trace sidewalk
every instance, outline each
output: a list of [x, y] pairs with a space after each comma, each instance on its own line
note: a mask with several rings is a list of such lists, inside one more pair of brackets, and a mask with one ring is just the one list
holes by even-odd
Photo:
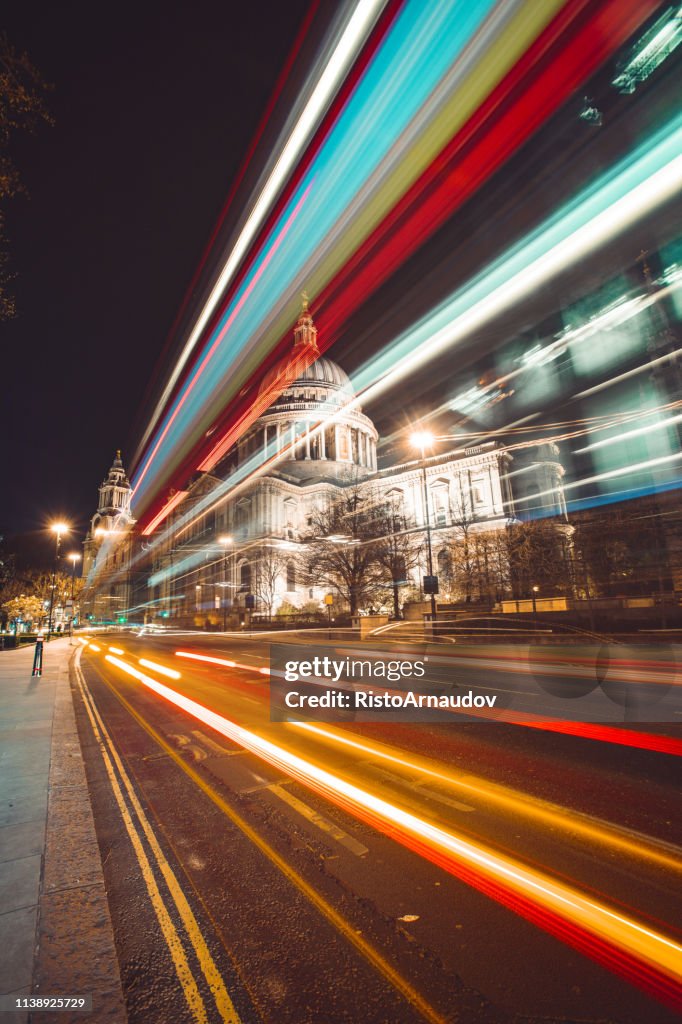
[[74, 648], [67, 637], [45, 645], [42, 677], [31, 678], [34, 647], [0, 653], [0, 951], [0, 996], [61, 995], [93, 997], [93, 1013], [0, 1011], [0, 1021], [13, 1024], [94, 1020], [114, 1024], [125, 1024], [126, 1016], [105, 888], [69, 685], [69, 661]]

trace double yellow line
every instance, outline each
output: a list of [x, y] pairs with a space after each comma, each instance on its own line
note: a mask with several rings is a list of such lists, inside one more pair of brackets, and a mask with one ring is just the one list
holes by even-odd
[[[240, 1019], [228, 993], [221, 975], [211, 955], [194, 914], [174, 873], [163, 852], [90, 693], [80, 668], [81, 647], [75, 652], [74, 669], [79, 690], [103, 759], [110, 785], [136, 856], [147, 891], [190, 1011], [196, 1024], [210, 1024], [205, 1002], [188, 961], [183, 940], [170, 914], [158, 885], [152, 862], [163, 878], [182, 925], [185, 939], [191, 945], [203, 975], [214, 998], [220, 1021], [224, 1024], [240, 1024]], [[143, 839], [146, 839], [152, 860], [145, 850]]]
[[[102, 675], [104, 682], [121, 704], [156, 743], [183, 771], [196, 785], [309, 902], [326, 920], [412, 1007], [428, 1024], [446, 1024], [446, 1018], [428, 1002], [400, 972], [369, 942], [275, 850], [272, 846], [241, 817], [205, 779], [170, 746], [152, 725], [143, 718], [123, 695]], [[79, 685], [85, 701], [86, 684], [79, 669]], [[223, 1019], [238, 1021], [238, 1017], [232, 1007], [233, 1016]], [[96, 714], [92, 699], [88, 692], [87, 696]], [[118, 765], [120, 761], [113, 750]], [[103, 724], [97, 716], [103, 730]]]

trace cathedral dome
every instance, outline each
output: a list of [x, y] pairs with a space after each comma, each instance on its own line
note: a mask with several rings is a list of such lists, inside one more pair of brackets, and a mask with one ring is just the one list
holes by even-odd
[[[350, 379], [343, 369], [330, 359], [324, 356], [320, 356], [297, 375], [295, 380], [285, 384], [284, 391], [306, 385], [327, 385], [337, 390], [343, 391], [351, 397], [354, 393]], [[292, 357], [287, 355], [271, 368], [262, 381], [259, 388], [259, 395], [273, 388], [278, 379], [281, 385], [287, 380], [287, 370], [292, 362]]]

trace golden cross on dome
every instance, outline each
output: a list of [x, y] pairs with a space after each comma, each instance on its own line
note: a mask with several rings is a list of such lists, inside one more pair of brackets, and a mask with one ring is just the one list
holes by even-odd
[[308, 293], [304, 290], [301, 294], [302, 300], [302, 310], [304, 313], [308, 311], [309, 301]]

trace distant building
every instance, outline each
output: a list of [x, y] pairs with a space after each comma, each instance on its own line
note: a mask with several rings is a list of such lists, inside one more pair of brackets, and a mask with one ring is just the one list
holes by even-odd
[[96, 620], [113, 621], [126, 615], [131, 603], [131, 556], [134, 520], [130, 508], [132, 490], [118, 450], [107, 476], [100, 486], [97, 510], [92, 517], [89, 531], [84, 542], [83, 573], [85, 585], [81, 600], [81, 617], [93, 616]]

